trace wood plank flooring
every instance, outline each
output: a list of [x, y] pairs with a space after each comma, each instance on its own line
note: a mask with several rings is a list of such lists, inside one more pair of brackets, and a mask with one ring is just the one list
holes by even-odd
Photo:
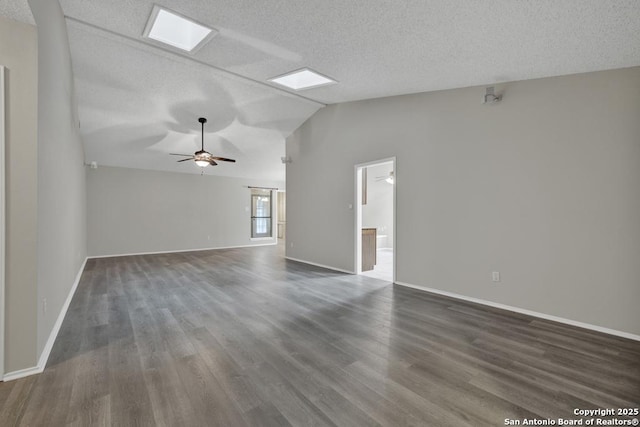
[[249, 248], [89, 260], [43, 374], [0, 384], [0, 426], [378, 426], [505, 426], [504, 419], [572, 419], [574, 408], [637, 408], [640, 401], [640, 343], [413, 290], [368, 277], [347, 275], [284, 260], [281, 247]]

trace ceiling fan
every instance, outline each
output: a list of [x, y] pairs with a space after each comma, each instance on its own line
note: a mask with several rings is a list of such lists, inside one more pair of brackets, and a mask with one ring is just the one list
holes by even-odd
[[204, 150], [204, 125], [208, 120], [202, 117], [197, 120], [201, 123], [202, 130], [201, 145], [201, 150], [197, 151], [192, 155], [184, 154], [170, 153], [170, 155], [185, 156], [189, 158], [176, 161], [178, 162], [182, 162], [190, 160], [194, 160], [196, 164], [200, 167], [205, 167], [209, 165], [216, 166], [218, 161], [233, 162], [237, 162], [233, 159], [226, 158], [214, 156], [210, 153]]
[[380, 176], [376, 177], [375, 180], [376, 181], [381, 181], [383, 180], [390, 184], [393, 184], [394, 182], [394, 172], [392, 171], [390, 171], [388, 175]]

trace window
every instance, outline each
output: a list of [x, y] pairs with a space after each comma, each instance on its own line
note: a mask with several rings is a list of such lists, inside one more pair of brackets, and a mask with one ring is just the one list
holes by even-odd
[[270, 190], [252, 189], [251, 192], [251, 238], [268, 238], [272, 237], [272, 196]]

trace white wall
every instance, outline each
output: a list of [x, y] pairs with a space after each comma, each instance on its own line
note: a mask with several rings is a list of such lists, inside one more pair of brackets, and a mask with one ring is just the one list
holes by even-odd
[[378, 237], [377, 248], [393, 248], [393, 185], [389, 184], [383, 179], [377, 179], [377, 177], [388, 177], [393, 169], [393, 163], [384, 164], [367, 167], [367, 203], [362, 206], [362, 228], [376, 228]]
[[[88, 236], [89, 256], [95, 256], [241, 246], [275, 243], [275, 238], [266, 240], [251, 240], [250, 235], [250, 190], [247, 186], [282, 187], [282, 183], [268, 182], [211, 176], [108, 167], [98, 167], [98, 169], [87, 169]], [[275, 237], [275, 217], [273, 231]]]
[[37, 166], [35, 162], [38, 156], [37, 141], [37, 34], [34, 26], [0, 17], [0, 63], [7, 68], [5, 76], [6, 112], [5, 122], [6, 128], [5, 142], [6, 148], [6, 270], [0, 274], [5, 274], [5, 373], [31, 367], [36, 364], [37, 306]]
[[[352, 271], [354, 263], [354, 211], [348, 208], [354, 201], [354, 164], [396, 156], [397, 246], [397, 280], [640, 335], [640, 285], [640, 119], [640, 67], [626, 69], [510, 83], [496, 87], [505, 96], [502, 102], [493, 106], [479, 103], [485, 88], [479, 87], [377, 99], [329, 106], [319, 111], [287, 140], [287, 155], [293, 159], [287, 166], [288, 256]], [[501, 271], [502, 282], [491, 282], [491, 271]]]
[[64, 16], [58, 1], [44, 0], [29, 0], [38, 31], [38, 161], [37, 165], [38, 187], [38, 297], [37, 301], [38, 307], [43, 307], [43, 300], [47, 300], [47, 310], [38, 309], [38, 356], [42, 353], [86, 256], [86, 186], [84, 168], [84, 152], [78, 129], [79, 124], [75, 99], [69, 46]]

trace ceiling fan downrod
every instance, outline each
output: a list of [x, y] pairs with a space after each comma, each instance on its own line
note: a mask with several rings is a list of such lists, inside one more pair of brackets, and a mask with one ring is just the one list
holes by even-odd
[[197, 120], [201, 123], [201, 151], [204, 151], [204, 125], [207, 121], [207, 119], [203, 117], [201, 117]]

